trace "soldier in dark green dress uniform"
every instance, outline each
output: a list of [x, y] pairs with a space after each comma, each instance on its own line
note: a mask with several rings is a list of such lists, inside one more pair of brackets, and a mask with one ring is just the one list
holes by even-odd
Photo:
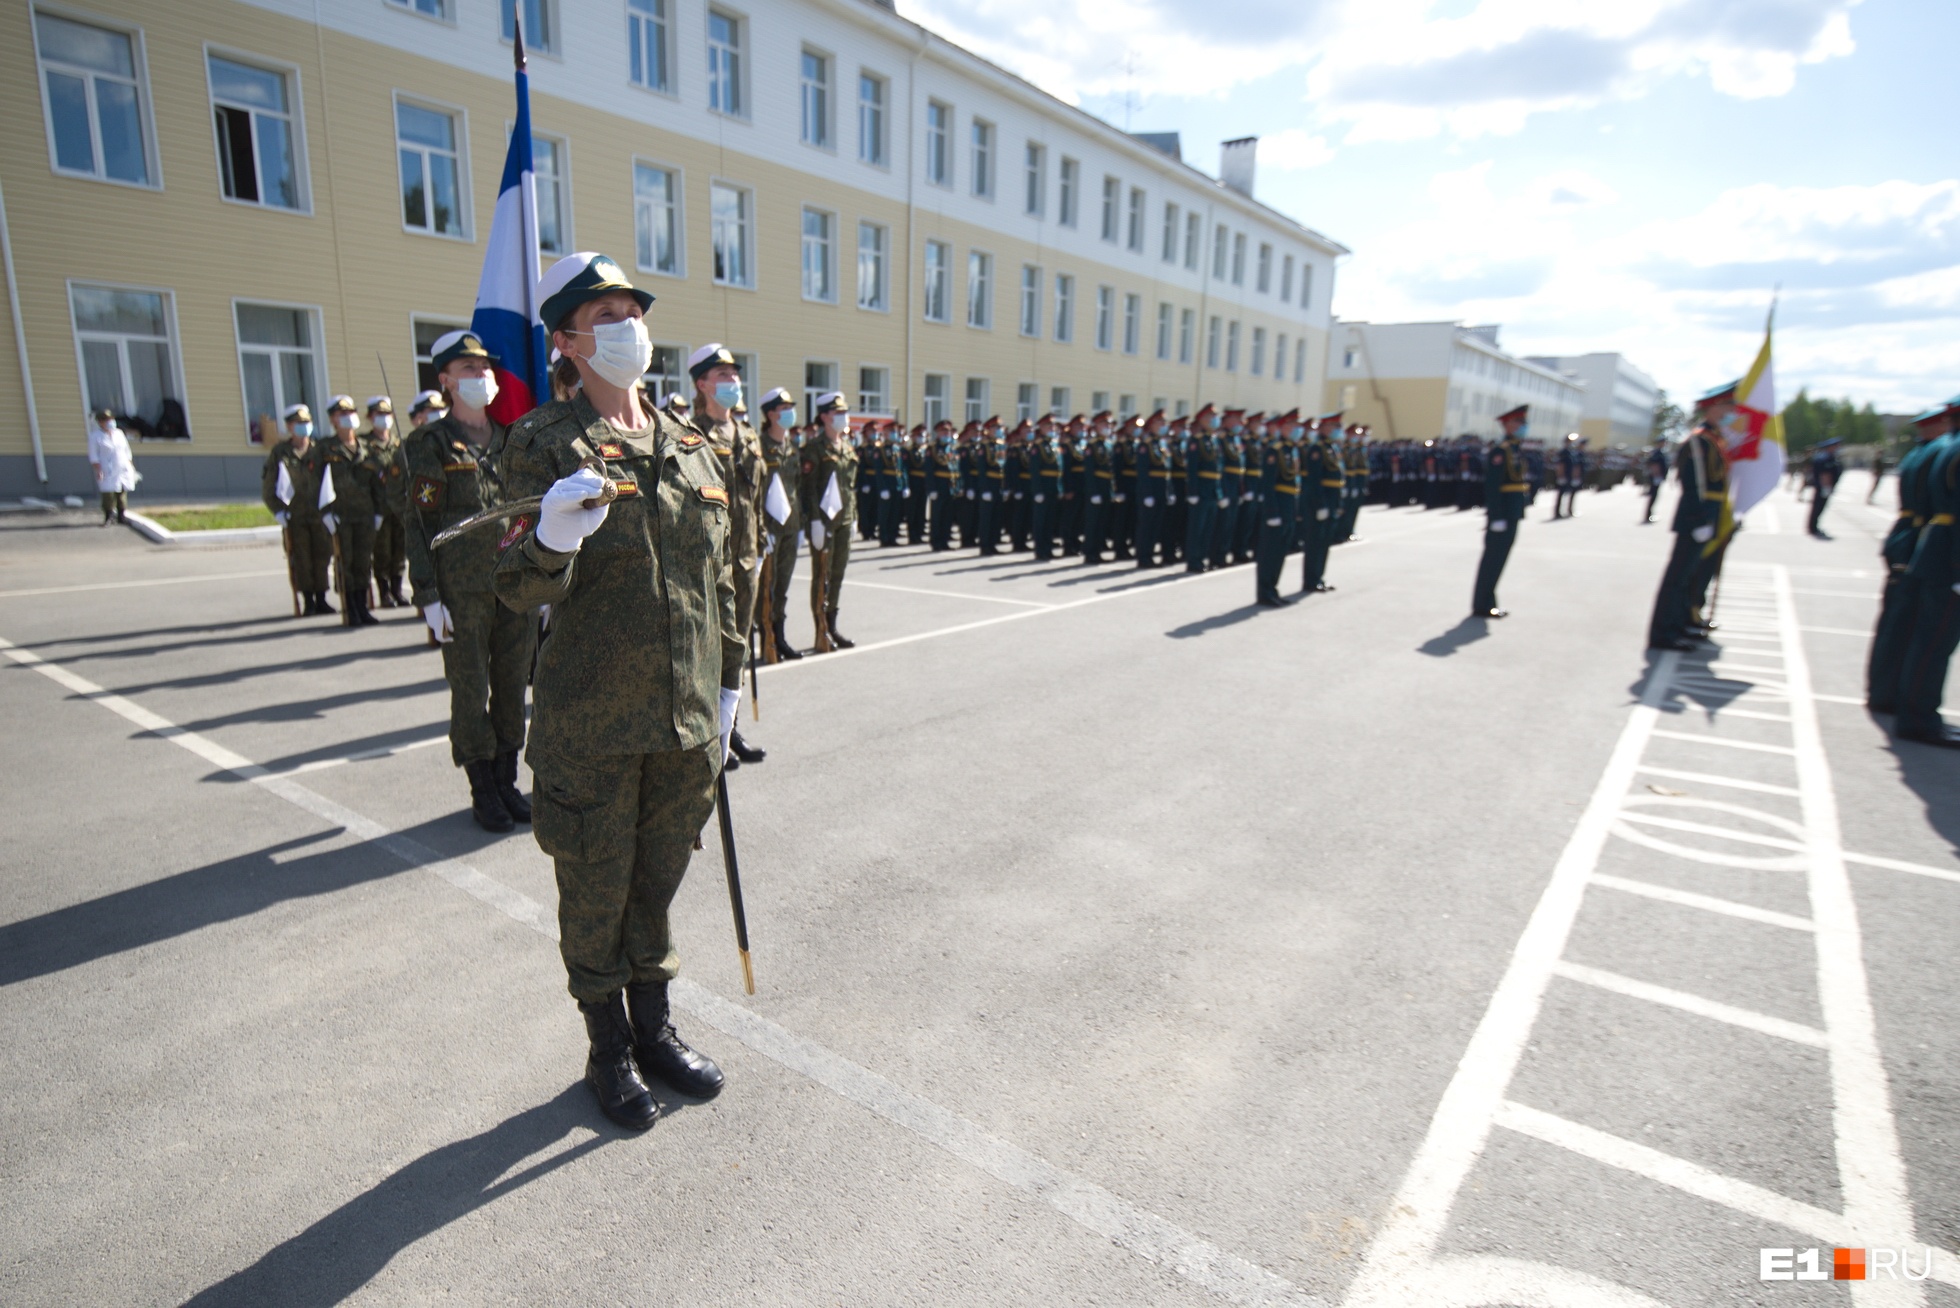
[[1933, 513], [1930, 472], [1947, 446], [1945, 439], [1953, 429], [1954, 410], [1944, 403], [1913, 418], [1915, 443], [1898, 464], [1897, 477], [1900, 511], [1880, 550], [1888, 568], [1876, 628], [1868, 658], [1867, 707], [1875, 712], [1893, 713], [1897, 711], [1899, 681], [1913, 629], [1920, 587], [1908, 573], [1919, 539]]
[[842, 393], [834, 390], [818, 397], [816, 416], [821, 433], [804, 442], [800, 472], [801, 510], [812, 552], [812, 604], [819, 652], [852, 648], [855, 643], [842, 636], [837, 627], [841, 590], [851, 551], [851, 527], [859, 515], [855, 488], [859, 483], [859, 450], [850, 437], [848, 405]]
[[[935, 427], [927, 457], [929, 532], [930, 549], [936, 553], [952, 549], [953, 528], [960, 511], [962, 492], [960, 484], [960, 450], [955, 440], [951, 421], [942, 419]], [[969, 422], [967, 429], [969, 436], [978, 428]]]
[[1159, 411], [1152, 414], [1136, 444], [1135, 469], [1132, 497], [1136, 506], [1135, 563], [1139, 569], [1153, 568], [1168, 560], [1160, 554], [1169, 500], [1177, 494], [1166, 436], [1168, 424], [1164, 414]]
[[262, 472], [262, 500], [281, 526], [292, 589], [303, 601], [302, 617], [336, 613], [325, 597], [330, 583], [331, 538], [318, 508], [320, 474], [314, 456], [313, 419], [305, 403], [287, 406], [283, 418], [288, 435], [269, 450]]
[[1303, 547], [1302, 593], [1326, 593], [1337, 589], [1325, 579], [1326, 564], [1338, 521], [1346, 484], [1344, 456], [1334, 437], [1341, 431], [1341, 411], [1322, 416], [1315, 424], [1316, 440], [1301, 454], [1301, 513], [1306, 520]]
[[801, 453], [793, 430], [797, 416], [793, 397], [787, 389], [778, 386], [765, 394], [759, 407], [763, 421], [760, 442], [765, 477], [762, 522], [771, 544], [765, 571], [769, 577], [769, 622], [777, 661], [797, 661], [803, 657], [788, 638], [786, 627], [789, 594], [797, 560], [802, 528], [800, 492]]
[[525, 691], [536, 641], [536, 619], [499, 604], [493, 577], [500, 551], [522, 520], [502, 532], [490, 526], [466, 533], [436, 551], [429, 543], [440, 530], [505, 499], [500, 464], [505, 429], [486, 413], [497, 392], [492, 357], [472, 331], [446, 333], [432, 346], [432, 365], [449, 400], [448, 413], [415, 430], [404, 440], [397, 510], [403, 519], [411, 597], [441, 648], [445, 676], [450, 689], [450, 738], [453, 764], [464, 769], [471, 789], [473, 819], [486, 830], [500, 833], [532, 818], [530, 805], [517, 788], [518, 758], [526, 740]]
[[[652, 1076], [685, 1095], [708, 1098], [723, 1088], [721, 1069], [681, 1041], [673, 1026], [667, 986], [679, 968], [667, 915], [701, 829], [713, 811], [716, 780], [738, 709], [745, 651], [736, 615], [729, 498], [718, 460], [702, 434], [661, 414], [641, 387], [653, 350], [641, 316], [654, 297], [632, 286], [611, 258], [581, 253], [557, 261], [540, 282], [540, 318], [582, 383], [569, 399], [546, 402], [511, 426], [500, 465], [511, 496], [544, 495], [540, 510], [513, 522], [495, 575], [498, 597], [518, 613], [551, 606], [550, 628], [538, 651], [530, 760], [537, 778], [535, 836], [556, 865], [561, 954], [589, 1036], [586, 1078], [606, 1116], [629, 1129], [651, 1126], [659, 1112], [642, 1076]], [[618, 498], [593, 505], [607, 479]], [[605, 479], [582, 463], [603, 460]]]
[[[1925, 457], [1926, 508], [1929, 512], [1907, 573], [1918, 588], [1912, 631], [1901, 670], [1894, 735], [1901, 739], [1960, 749], [1960, 733], [1944, 723], [1940, 710], [1952, 658], [1960, 642], [1960, 527], [1960, 431], [1940, 438]], [[1947, 404], [1949, 423], [1960, 425], [1960, 395]]]
[[1261, 607], [1280, 608], [1291, 602], [1281, 597], [1280, 588], [1285, 558], [1296, 536], [1295, 517], [1300, 501], [1300, 468], [1290, 414], [1282, 421], [1276, 422], [1259, 449], [1256, 506], [1260, 516], [1258, 547], [1255, 563], [1255, 600]]
[[1650, 649], [1687, 651], [1696, 648], [1695, 638], [1706, 633], [1697, 625], [1698, 602], [1718, 564], [1720, 544], [1710, 549], [1721, 523], [1728, 492], [1728, 462], [1720, 423], [1733, 406], [1733, 384], [1703, 397], [1699, 404], [1704, 418], [1680, 445], [1674, 464], [1682, 492], [1672, 524], [1676, 543], [1658, 590], [1649, 635]]
[[328, 411], [333, 433], [313, 448], [323, 476], [332, 478], [334, 497], [321, 516], [334, 538], [344, 605], [343, 620], [347, 626], [378, 625], [368, 606], [374, 539], [384, 515], [385, 489], [377, 469], [358, 434], [358, 411], [351, 395], [337, 395], [330, 402]]
[[396, 429], [392, 403], [388, 396], [372, 396], [366, 402], [370, 431], [362, 438], [367, 461], [373, 467], [382, 489], [378, 511], [382, 519], [376, 530], [373, 551], [373, 571], [378, 601], [384, 607], [399, 607], [407, 603], [400, 589], [406, 561], [404, 528], [399, 509], [406, 475], [401, 461], [402, 441]]
[[1528, 429], [1528, 405], [1521, 405], [1497, 417], [1504, 436], [1486, 456], [1485, 493], [1487, 520], [1483, 553], [1476, 576], [1471, 617], [1502, 618], [1508, 613], [1498, 603], [1496, 588], [1527, 508], [1530, 486], [1521, 440]]

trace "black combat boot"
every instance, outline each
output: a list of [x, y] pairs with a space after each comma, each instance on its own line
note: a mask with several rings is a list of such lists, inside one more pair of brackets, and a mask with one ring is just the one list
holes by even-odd
[[724, 1075], [715, 1063], [680, 1040], [671, 1022], [667, 982], [629, 983], [625, 992], [631, 1017], [634, 1056], [644, 1074], [659, 1080], [677, 1092], [699, 1099], [713, 1098], [723, 1089]]
[[351, 625], [360, 626], [379, 625], [379, 619], [375, 617], [369, 609], [365, 593], [358, 596], [350, 597], [348, 602], [352, 620]]
[[784, 661], [796, 661], [804, 657], [802, 653], [796, 649], [787, 636], [785, 619], [779, 614], [773, 623], [773, 632], [778, 659]]
[[518, 823], [529, 824], [532, 820], [532, 809], [529, 802], [517, 787], [518, 771], [518, 752], [514, 749], [499, 754], [494, 761], [493, 777], [497, 795], [508, 815]]
[[833, 608], [826, 611], [826, 623], [833, 646], [839, 649], [849, 649], [854, 647], [855, 643], [841, 635], [837, 626], [838, 609]]
[[734, 756], [745, 764], [755, 764], [766, 760], [766, 751], [749, 745], [743, 739], [738, 728], [731, 731], [730, 749]]
[[618, 991], [604, 1001], [578, 1004], [587, 1026], [590, 1048], [585, 1078], [606, 1117], [618, 1125], [631, 1130], [644, 1130], [655, 1123], [660, 1111], [633, 1060], [631, 1029]]
[[494, 760], [485, 759], [464, 763], [464, 769], [470, 785], [472, 817], [481, 828], [494, 833], [509, 832], [515, 823], [500, 797], [496, 781]]
[[338, 611], [328, 602], [324, 591], [314, 591], [313, 596], [316, 615], [331, 615]]

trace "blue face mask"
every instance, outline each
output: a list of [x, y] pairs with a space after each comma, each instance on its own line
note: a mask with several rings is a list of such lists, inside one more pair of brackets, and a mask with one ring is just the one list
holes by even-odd
[[743, 390], [740, 380], [717, 382], [715, 389], [715, 397], [717, 404], [724, 408], [731, 409], [742, 403]]
[[1529, 425], [1528, 422], [1520, 422], [1513, 433], [1516, 438], [1521, 439], [1525, 438], [1528, 434]]
[[785, 427], [792, 427], [796, 425], [797, 419], [797, 410], [793, 407], [786, 407], [778, 410], [778, 422]]
[[314, 430], [314, 423], [302, 421], [294, 424], [292, 428], [293, 434], [297, 437], [310, 439]]

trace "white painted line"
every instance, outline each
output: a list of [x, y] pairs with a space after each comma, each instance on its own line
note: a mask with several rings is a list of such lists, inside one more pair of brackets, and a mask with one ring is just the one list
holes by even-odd
[[1692, 771], [1645, 765], [1637, 770], [1647, 774], [1783, 796], [1796, 797], [1800, 793], [1794, 788]]
[[1725, 1004], [1685, 992], [1659, 986], [1615, 973], [1570, 962], [1560, 962], [1554, 969], [1555, 974], [1577, 982], [1633, 998], [1675, 1008], [1692, 1014], [1814, 1047], [1826, 1047], [1829, 1039], [1823, 1031], [1801, 1024]]
[[1656, 729], [1651, 733], [1655, 737], [1750, 751], [1787, 755], [1795, 753], [1792, 748], [1755, 742], [1732, 740], [1714, 736], [1669, 731]]
[[1791, 721], [1789, 715], [1765, 713], [1726, 706], [1713, 710], [1718, 719], [1722, 717], [1730, 717], [1787, 724]]
[[1791, 593], [1797, 595], [1814, 596], [1818, 597], [1853, 598], [1869, 601], [1875, 601], [1880, 597], [1868, 592], [1848, 592], [1812, 589], [1803, 589], [1793, 588]]
[[1813, 692], [1812, 698], [1820, 702], [1859, 707], [1867, 707], [1864, 699], [1855, 697], [1828, 695]]
[[371, 749], [337, 757], [315, 760], [291, 768], [268, 770], [272, 775], [291, 776], [321, 771], [356, 762], [372, 761], [408, 753], [412, 751], [448, 743], [448, 735], [443, 735], [395, 746]]
[[1735, 841], [1794, 851], [1802, 851], [1808, 847], [1804, 842], [1743, 832], [1717, 826], [1626, 810], [1617, 816], [1619, 821], [1632, 822], [1695, 834], [1702, 834]]
[[1054, 604], [996, 596], [978, 595], [953, 591], [903, 586], [854, 580], [847, 577], [843, 584], [848, 587], [882, 590], [964, 600], [1009, 604], [1041, 609], [1052, 609], [1060, 606]]
[[1916, 863], [1876, 856], [1859, 854], [1846, 851], [1843, 855], [1845, 861], [1875, 868], [1902, 872], [1939, 879], [1960, 882], [1960, 872]]
[[1420, 1300], [1417, 1291], [1465, 1179], [1483, 1153], [1528, 1040], [1610, 830], [1671, 687], [1680, 655], [1668, 650], [1653, 667], [1640, 703], [1632, 710], [1591, 797], [1565, 847], [1437, 1109], [1423, 1141], [1393, 1199], [1383, 1207], [1384, 1221], [1346, 1300], [1348, 1308], [1406, 1308]]
[[[1083, 1227], [1233, 1303], [1274, 1308], [1324, 1308], [1324, 1302], [1270, 1272], [1003, 1139], [880, 1076], [684, 978], [673, 983], [673, 999], [709, 1023], [764, 1055], [1045, 1203]], [[0, 653], [151, 732], [446, 881], [548, 939], [558, 940], [557, 925], [547, 907], [462, 862], [448, 858], [283, 776], [271, 773], [232, 751], [0, 638]]]
[[272, 570], [176, 577], [0, 591], [0, 598], [12, 598], [101, 591], [270, 577], [282, 577], [287, 574], [284, 568]]
[[[1709, 669], [1725, 676], [1736, 675], [1745, 677], [1754, 676], [1761, 676], [1781, 679], [1784, 671], [1780, 668], [1748, 664], [1733, 663], [1725, 660], [1718, 660], [1706, 665]], [[1753, 654], [1760, 654], [1765, 651], [1749, 651]]]
[[[1912, 1226], [1877, 1228], [1849, 1214], [1841, 1215], [1795, 1200], [1641, 1144], [1508, 1100], [1502, 1105], [1496, 1124], [1513, 1131], [1787, 1229], [1828, 1244], [1851, 1247], [1920, 1247]], [[1948, 1255], [1937, 1257], [1932, 1276], [1945, 1283], [1960, 1286], [1960, 1270]], [[1854, 1288], [1854, 1302], [1867, 1302], [1856, 1289], [1900, 1284], [1873, 1281]], [[1869, 1302], [1914, 1302], [1913, 1296], [1889, 1300], [1875, 1296]]]
[[1854, 629], [1846, 629], [1830, 627], [1802, 626], [1799, 630], [1806, 634], [1819, 634], [1861, 638], [1871, 638], [1872, 632]]
[[[1846, 867], [1833, 783], [1816, 713], [1794, 596], [1786, 571], [1774, 571], [1790, 679], [1797, 780], [1810, 847], [1808, 876], [1812, 919], [1817, 925], [1818, 993], [1825, 1029], [1829, 1034], [1836, 1152], [1846, 1217], [1858, 1229], [1911, 1233], [1916, 1226], [1865, 971], [1857, 906]], [[1858, 1305], [1924, 1303], [1916, 1284], [1874, 1282], [1871, 1290], [1853, 1293]]]
[[1795, 930], [1814, 931], [1814, 924], [1807, 919], [1729, 900], [1699, 894], [1643, 881], [1606, 874], [1594, 874], [1592, 884], [1660, 901]]

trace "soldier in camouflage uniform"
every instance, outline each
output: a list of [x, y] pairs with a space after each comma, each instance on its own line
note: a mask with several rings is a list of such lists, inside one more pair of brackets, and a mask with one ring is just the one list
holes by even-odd
[[392, 403], [388, 396], [372, 396], [365, 402], [371, 430], [363, 440], [368, 459], [381, 483], [380, 520], [373, 547], [373, 571], [379, 603], [384, 607], [397, 607], [407, 604], [400, 590], [406, 560], [404, 529], [399, 509], [405, 478], [401, 457], [402, 442], [396, 431]]
[[382, 518], [385, 493], [379, 474], [357, 432], [358, 413], [351, 395], [335, 395], [328, 407], [333, 433], [313, 449], [322, 477], [332, 477], [334, 498], [322, 517], [334, 537], [344, 606], [344, 623], [349, 626], [378, 625], [368, 607], [374, 537]]
[[813, 552], [811, 597], [818, 630], [817, 652], [852, 648], [855, 643], [843, 637], [837, 629], [841, 587], [849, 560], [852, 524], [857, 520], [858, 451], [849, 439], [849, 407], [840, 391], [831, 391], [817, 398], [817, 416], [822, 432], [804, 443], [800, 469], [801, 511]]
[[[742, 402], [742, 384], [733, 353], [718, 342], [698, 348], [688, 361], [694, 392], [690, 427], [707, 442], [721, 463], [723, 484], [728, 491], [731, 557], [738, 629], [747, 650], [753, 630], [762, 550], [762, 495], [765, 487], [763, 453], [755, 431], [732, 410]], [[744, 742], [738, 726], [731, 734], [729, 768], [763, 762], [767, 753]]]
[[[540, 317], [556, 349], [577, 368], [582, 387], [568, 399], [546, 402], [509, 430], [500, 467], [511, 496], [545, 496], [538, 513], [516, 520], [495, 576], [498, 596], [519, 612], [551, 605], [551, 624], [538, 652], [530, 759], [536, 778], [536, 838], [556, 865], [561, 953], [591, 1041], [586, 1076], [603, 1111], [620, 1126], [645, 1129], [659, 1114], [643, 1074], [695, 1098], [712, 1097], [723, 1085], [721, 1069], [681, 1041], [672, 1024], [667, 987], [679, 968], [667, 913], [714, 802], [716, 781], [739, 704], [744, 648], [736, 613], [730, 498], [714, 450], [700, 432], [659, 412], [640, 386], [652, 349], [641, 315], [653, 300], [604, 255], [576, 254], [557, 261], [539, 283]], [[605, 504], [602, 476], [581, 464], [601, 459], [618, 498]]]
[[760, 406], [764, 426], [760, 438], [764, 481], [762, 526], [770, 541], [766, 573], [769, 579], [769, 620], [777, 662], [799, 660], [803, 657], [786, 635], [787, 602], [795, 568], [802, 525], [799, 494], [801, 459], [794, 430], [797, 415], [792, 394], [785, 388], [776, 387], [764, 396]]
[[429, 543], [440, 530], [505, 498], [500, 465], [505, 431], [485, 411], [496, 395], [492, 358], [473, 331], [448, 332], [434, 343], [432, 363], [450, 403], [448, 413], [415, 430], [404, 440], [397, 511], [403, 519], [412, 598], [441, 648], [450, 698], [452, 760], [469, 778], [473, 819], [486, 830], [502, 833], [531, 820], [531, 807], [516, 786], [518, 753], [525, 743], [524, 694], [536, 637], [536, 619], [498, 604], [492, 576], [507, 533], [488, 527], [467, 533], [435, 551]]
[[[313, 420], [306, 404], [288, 405], [283, 415], [288, 435], [269, 450], [262, 472], [262, 500], [282, 528], [292, 590], [303, 599], [303, 617], [335, 613], [327, 598], [332, 541], [318, 509], [319, 471], [314, 458]], [[282, 470], [287, 484], [279, 483]]]

